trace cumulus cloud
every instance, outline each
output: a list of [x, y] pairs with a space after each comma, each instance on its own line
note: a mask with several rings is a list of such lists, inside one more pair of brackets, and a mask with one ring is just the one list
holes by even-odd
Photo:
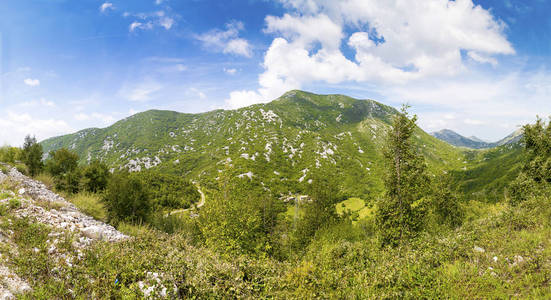
[[24, 83], [29, 86], [34, 87], [39, 86], [40, 84], [40, 80], [37, 79], [27, 78], [25, 80], [24, 78]]
[[239, 32], [244, 30], [244, 25], [242, 22], [234, 21], [226, 24], [226, 30], [224, 31], [217, 29], [212, 30], [206, 33], [196, 36], [196, 39], [200, 41], [204, 48], [217, 52], [219, 52], [247, 57], [252, 57], [252, 48], [247, 40], [239, 37]]
[[[346, 82], [389, 84], [398, 85], [425, 79], [457, 76], [467, 70], [462, 52], [466, 52], [471, 61], [497, 65], [496, 55], [513, 55], [515, 51], [503, 33], [505, 25], [493, 17], [490, 12], [468, 0], [446, 1], [441, 0], [409, 1], [347, 0], [340, 1], [322, 0], [281, 0], [292, 11], [280, 17], [267, 15], [265, 33], [276, 35], [265, 55], [263, 66], [264, 70], [258, 81], [260, 88], [254, 91], [234, 91], [226, 101], [228, 107], [238, 107], [258, 102], [270, 101], [290, 89], [294, 89], [313, 82], [339, 83]], [[345, 55], [341, 49], [346, 49], [354, 55]]]
[[109, 10], [113, 10], [115, 9], [112, 3], [108, 2], [106, 2], [102, 4], [99, 9], [100, 9], [101, 12], [104, 13]]
[[22, 145], [24, 136], [28, 134], [36, 135], [37, 139], [41, 140], [48, 137], [69, 133], [75, 130], [64, 121], [55, 119], [43, 119], [33, 116], [28, 113], [22, 113], [10, 111], [3, 113], [4, 118], [0, 118], [0, 128], [3, 128], [0, 132], [0, 142], [12, 145]]

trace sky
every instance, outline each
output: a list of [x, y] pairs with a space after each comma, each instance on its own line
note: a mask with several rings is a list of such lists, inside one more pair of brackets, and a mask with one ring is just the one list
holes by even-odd
[[448, 128], [466, 136], [475, 136], [490, 141], [498, 140], [539, 116], [545, 119], [551, 111], [551, 1], [541, 0], [431, 0], [415, 1], [393, 0], [139, 0], [3, 0], [0, 6], [0, 144], [21, 145], [26, 134], [36, 135], [39, 140], [92, 127], [105, 127], [132, 114], [150, 109], [166, 109], [194, 114], [220, 108], [232, 109], [273, 100], [289, 90], [298, 89], [324, 94], [343, 94], [362, 99], [373, 99], [396, 108], [406, 102], [419, 118], [418, 124], [428, 132]]

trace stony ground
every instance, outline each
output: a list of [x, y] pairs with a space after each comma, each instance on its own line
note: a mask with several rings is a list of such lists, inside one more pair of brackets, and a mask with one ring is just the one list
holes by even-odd
[[[22, 174], [14, 168], [10, 168], [4, 165], [10, 171], [6, 174], [0, 171], [0, 194], [4, 196], [0, 198], [1, 205], [9, 206], [14, 200], [18, 203], [17, 207], [13, 208], [12, 213], [16, 218], [27, 218], [33, 222], [42, 223], [52, 229], [48, 237], [48, 254], [64, 261], [69, 267], [74, 259], [80, 259], [81, 252], [80, 250], [90, 245], [95, 240], [115, 242], [129, 238], [118, 231], [112, 226], [97, 220], [80, 212], [75, 206], [57, 194], [47, 189], [45, 185]], [[8, 263], [6, 256], [0, 254], [0, 299], [12, 299], [18, 294], [28, 291], [31, 287], [7, 267]], [[73, 235], [72, 246], [76, 250], [76, 257], [58, 249], [63, 237], [69, 234]], [[10, 251], [17, 251], [16, 247], [11, 241], [11, 237], [14, 233], [8, 230], [0, 232], [0, 244], [7, 245]]]

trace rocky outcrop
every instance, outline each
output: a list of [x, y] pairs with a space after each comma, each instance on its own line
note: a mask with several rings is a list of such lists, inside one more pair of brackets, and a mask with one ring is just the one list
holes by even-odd
[[[22, 174], [14, 168], [10, 168], [8, 174], [0, 173], [0, 194], [3, 194], [3, 199], [0, 199], [0, 203], [8, 207], [12, 207], [11, 214], [18, 218], [27, 218], [32, 222], [37, 222], [49, 226], [52, 230], [48, 236], [47, 247], [49, 255], [56, 257], [56, 261], [64, 261], [66, 266], [70, 267], [73, 261], [82, 257], [82, 249], [97, 241], [117, 242], [129, 238], [117, 230], [112, 226], [82, 213], [72, 204], [59, 195], [49, 190], [45, 185]], [[9, 263], [0, 253], [0, 299], [13, 299], [16, 295], [29, 291], [32, 287], [8, 268]], [[72, 247], [77, 250], [75, 255], [70, 255], [58, 250], [58, 245], [67, 232], [72, 235]], [[14, 232], [0, 232], [0, 243], [8, 243], [13, 251], [17, 251], [16, 246], [11, 244], [10, 237]], [[13, 203], [17, 203], [15, 208]]]

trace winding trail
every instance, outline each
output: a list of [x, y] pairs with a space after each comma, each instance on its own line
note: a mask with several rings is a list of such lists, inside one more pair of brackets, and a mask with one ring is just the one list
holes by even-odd
[[[196, 187], [200, 195], [200, 202], [195, 205], [195, 208], [201, 208], [205, 203], [205, 199], [206, 199], [205, 195], [197, 182], [193, 182]], [[174, 214], [186, 212], [194, 208], [192, 207], [185, 209], [180, 209], [172, 211], [166, 215], [165, 216], [173, 215]]]

